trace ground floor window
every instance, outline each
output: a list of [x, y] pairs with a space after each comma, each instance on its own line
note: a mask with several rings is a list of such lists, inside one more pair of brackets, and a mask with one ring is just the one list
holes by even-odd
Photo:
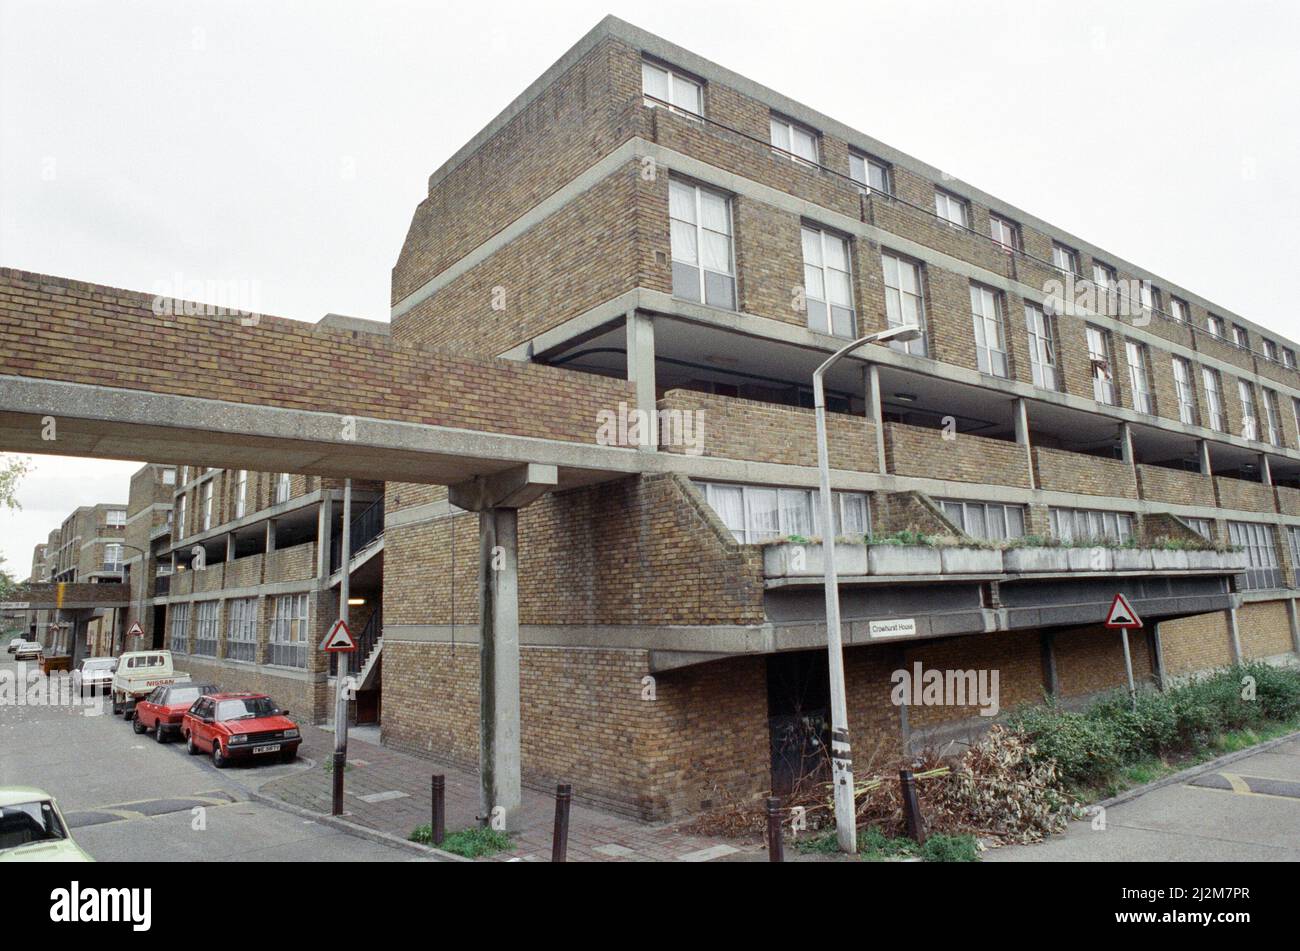
[[[703, 487], [707, 501], [738, 542], [752, 544], [792, 535], [811, 537], [821, 536], [821, 511], [816, 490], [706, 483]], [[836, 536], [865, 536], [869, 530], [869, 509], [866, 493], [832, 492]]]
[[256, 661], [257, 633], [257, 598], [233, 599], [228, 604], [228, 626], [227, 657], [234, 660], [252, 662]]
[[1213, 520], [1205, 518], [1194, 518], [1190, 517], [1183, 520], [1191, 529], [1208, 541], [1213, 541], [1214, 535]]
[[1260, 523], [1240, 522], [1228, 522], [1230, 543], [1244, 550], [1248, 557], [1245, 588], [1250, 589], [1269, 589], [1283, 587], [1282, 573], [1279, 564], [1271, 527]]
[[1021, 537], [1025, 534], [1025, 515], [1023, 506], [947, 499], [937, 501], [950, 521], [968, 535], [977, 539], [1002, 540]]
[[278, 596], [275, 600], [274, 611], [270, 634], [270, 664], [306, 668], [307, 608], [307, 594]]
[[188, 643], [190, 608], [189, 602], [171, 605], [171, 625], [169, 635], [169, 649], [174, 652], [188, 653]]
[[215, 657], [217, 652], [217, 645], [219, 629], [219, 601], [204, 601], [196, 604], [195, 629], [195, 642], [194, 653], [197, 655]]
[[1133, 537], [1133, 516], [1129, 513], [1101, 510], [1058, 508], [1051, 508], [1050, 513], [1050, 527], [1053, 536], [1061, 541], [1071, 543], [1105, 542], [1115, 544], [1127, 544]]

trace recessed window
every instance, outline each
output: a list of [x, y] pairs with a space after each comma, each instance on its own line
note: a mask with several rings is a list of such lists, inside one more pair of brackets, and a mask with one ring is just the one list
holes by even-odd
[[109, 571], [115, 571], [120, 569], [122, 565], [123, 546], [119, 544], [106, 544], [104, 550], [104, 570]]
[[1209, 333], [1215, 337], [1222, 339], [1225, 335], [1223, 318], [1210, 313], [1207, 317], [1207, 329]]
[[773, 115], [770, 120], [771, 143], [776, 153], [814, 165], [819, 163], [818, 134], [811, 129], [784, 118]]
[[1197, 425], [1197, 406], [1195, 392], [1192, 381], [1190, 363], [1182, 357], [1173, 356], [1172, 365], [1175, 388], [1178, 404], [1180, 421], [1187, 425]]
[[276, 597], [274, 604], [274, 609], [269, 638], [269, 662], [274, 665], [305, 668], [307, 657], [307, 622], [308, 614], [306, 593]]
[[1169, 314], [1172, 320], [1182, 323], [1188, 323], [1190, 318], [1190, 313], [1188, 305], [1185, 301], [1179, 298], [1170, 296], [1169, 301], [1170, 309]]
[[210, 480], [203, 484], [202, 495], [202, 517], [203, 531], [207, 531], [211, 529], [213, 524], [213, 481]]
[[1036, 305], [1026, 303], [1025, 308], [1026, 325], [1028, 336], [1030, 363], [1034, 386], [1051, 390], [1059, 390], [1058, 370], [1056, 360], [1056, 336], [1055, 319]]
[[1282, 361], [1285, 366], [1289, 368], [1297, 368], [1296, 355], [1294, 351], [1288, 348], [1283, 348], [1282, 353]]
[[1282, 447], [1283, 443], [1280, 409], [1277, 392], [1268, 389], [1263, 390], [1265, 414], [1266, 432], [1268, 443], [1276, 447]]
[[198, 602], [195, 607], [195, 636], [194, 655], [216, 657], [219, 630], [220, 606], [218, 601], [210, 601]]
[[998, 215], [990, 214], [990, 236], [1005, 249], [1009, 251], [1016, 251], [1021, 249], [1022, 245], [1019, 226], [1015, 223]]
[[1052, 535], [1060, 541], [1072, 543], [1127, 543], [1133, 536], [1133, 517], [1130, 513], [1104, 510], [1057, 508], [1050, 508], [1050, 527]]
[[700, 116], [703, 112], [702, 84], [670, 69], [643, 60], [642, 65], [643, 90], [646, 105], [653, 106], [666, 105], [675, 111], [680, 111], [693, 115]]
[[175, 485], [176, 481], [176, 472], [175, 468], [167, 468], [163, 470], [162, 477], [162, 483], [165, 485]]
[[921, 337], [911, 341], [890, 341], [889, 346], [897, 351], [920, 356], [927, 356], [925, 304], [920, 266], [914, 262], [886, 252], [882, 254], [882, 266], [885, 288], [886, 316], [889, 328], [905, 326], [916, 327], [921, 333]]
[[1202, 382], [1206, 393], [1208, 422], [1211, 429], [1220, 432], [1226, 432], [1226, 425], [1223, 407], [1223, 402], [1221, 382], [1218, 371], [1207, 367], [1202, 367]]
[[1076, 250], [1054, 241], [1052, 251], [1052, 260], [1055, 267], [1070, 274], [1079, 274], [1079, 257]]
[[1245, 576], [1245, 589], [1269, 589], [1283, 587], [1282, 574], [1274, 544], [1271, 526], [1259, 523], [1229, 521], [1228, 526], [1229, 542], [1246, 553], [1248, 566]]
[[849, 246], [847, 239], [816, 228], [805, 226], [801, 229], [804, 266], [804, 286], [809, 328], [814, 331], [849, 338], [854, 336], [855, 319], [851, 281]]
[[1117, 273], [1114, 268], [1106, 264], [1094, 260], [1093, 265], [1093, 283], [1100, 288], [1107, 289], [1117, 282]]
[[282, 473], [278, 475], [275, 490], [275, 500], [276, 504], [288, 501], [290, 497], [291, 485], [289, 473]]
[[178, 541], [184, 536], [186, 529], [187, 496], [183, 494], [179, 498], [176, 528], [176, 537]]
[[1239, 349], [1246, 350], [1250, 350], [1250, 340], [1249, 333], [1245, 327], [1239, 324], [1233, 324], [1233, 342]]
[[936, 189], [935, 196], [936, 213], [939, 218], [950, 224], [964, 228], [969, 228], [969, 207], [967, 202], [963, 199], [950, 193]]
[[948, 499], [936, 499], [946, 516], [964, 533], [974, 538], [994, 540], [1002, 540], [1021, 537], [1025, 534], [1025, 519], [1023, 506]]
[[1242, 422], [1242, 439], [1257, 440], [1259, 430], [1254, 398], [1254, 392], [1252, 384], [1243, 379], [1238, 379], [1238, 390]]
[[1093, 325], [1086, 325], [1086, 339], [1094, 390], [1094, 398], [1097, 402], [1112, 405], [1117, 405], [1115, 389], [1111, 368], [1111, 357], [1110, 332]]
[[731, 210], [728, 198], [716, 192], [674, 179], [670, 181], [670, 221], [674, 297], [733, 310], [736, 306]]
[[228, 600], [228, 631], [226, 655], [228, 659], [249, 662], [256, 661], [257, 631], [257, 597]]
[[247, 502], [248, 470], [240, 470], [238, 473], [235, 494], [235, 518], [243, 518], [247, 513]]
[[1139, 294], [1142, 310], [1149, 312], [1160, 311], [1160, 297], [1158, 289], [1146, 281], [1142, 281], [1139, 286]]
[[106, 511], [106, 525], [109, 527], [123, 527], [126, 523], [126, 514], [125, 510], [119, 509], [111, 509]]
[[1262, 342], [1263, 350], [1265, 357], [1271, 361], [1278, 362], [1279, 358], [1279, 354], [1278, 345], [1271, 339], [1264, 338]]
[[173, 652], [182, 653], [188, 652], [189, 619], [189, 602], [170, 605], [171, 623], [168, 648]]
[[1185, 517], [1182, 520], [1194, 531], [1203, 538], [1209, 541], [1213, 541], [1213, 520], [1205, 518]]
[[850, 153], [850, 175], [853, 180], [871, 191], [892, 195], [891, 177], [889, 165], [877, 159], [858, 153]]
[[1132, 340], [1125, 340], [1125, 349], [1134, 409], [1140, 412], [1153, 415], [1155, 411], [1154, 401], [1146, 356], [1146, 349], [1144, 345]]
[[[710, 483], [704, 483], [702, 487], [707, 502], [739, 543], [753, 544], [794, 535], [811, 538], [822, 536], [819, 494], [816, 490]], [[865, 536], [869, 530], [869, 512], [866, 494], [832, 492], [836, 536]]]
[[1008, 374], [1008, 362], [1003, 332], [1002, 306], [1000, 294], [991, 288], [973, 283], [970, 288], [971, 305], [974, 325], [974, 334], [978, 369], [982, 372], [1005, 378]]

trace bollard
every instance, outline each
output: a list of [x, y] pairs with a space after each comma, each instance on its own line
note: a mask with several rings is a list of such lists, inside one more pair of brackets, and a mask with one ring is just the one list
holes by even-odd
[[903, 769], [899, 772], [900, 782], [900, 789], [907, 826], [908, 834], [918, 844], [923, 844], [925, 840], [924, 826], [916, 791], [915, 779], [911, 770]]
[[346, 762], [346, 754], [340, 751], [335, 751], [332, 755], [332, 816], [339, 816], [343, 815], [344, 773]]
[[445, 776], [441, 774], [435, 774], [431, 779], [432, 808], [431, 825], [431, 843], [435, 846], [441, 845], [445, 837]]
[[570, 784], [557, 784], [556, 803], [553, 839], [552, 862], [566, 862], [570, 807], [572, 793], [572, 788]]
[[781, 804], [779, 797], [772, 796], [766, 799], [767, 831], [769, 858], [769, 862], [784, 862], [784, 851], [782, 825]]

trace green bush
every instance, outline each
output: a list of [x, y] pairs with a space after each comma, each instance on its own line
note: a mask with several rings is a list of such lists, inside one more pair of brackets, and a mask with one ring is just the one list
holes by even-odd
[[1043, 704], [1015, 711], [1009, 718], [1010, 729], [1026, 732], [1037, 751], [1036, 758], [1055, 760], [1059, 777], [1066, 783], [1085, 784], [1118, 768], [1123, 762], [1120, 742], [1115, 732], [1103, 721], [1096, 721], [1084, 714], [1061, 709], [1053, 700]]
[[[446, 834], [442, 843], [437, 847], [448, 852], [470, 858], [476, 858], [493, 854], [511, 848], [508, 833], [487, 828], [474, 828], [468, 829]], [[424, 824], [415, 828], [409, 837], [410, 841], [426, 845], [432, 845], [431, 825]]]

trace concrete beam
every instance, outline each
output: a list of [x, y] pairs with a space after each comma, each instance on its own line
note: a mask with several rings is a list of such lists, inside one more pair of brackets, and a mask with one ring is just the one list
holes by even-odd
[[478, 476], [465, 482], [450, 486], [449, 499], [454, 506], [466, 511], [485, 511], [496, 508], [517, 509], [526, 506], [547, 492], [554, 490], [558, 484], [558, 472], [555, 466], [529, 463], [487, 476]]

